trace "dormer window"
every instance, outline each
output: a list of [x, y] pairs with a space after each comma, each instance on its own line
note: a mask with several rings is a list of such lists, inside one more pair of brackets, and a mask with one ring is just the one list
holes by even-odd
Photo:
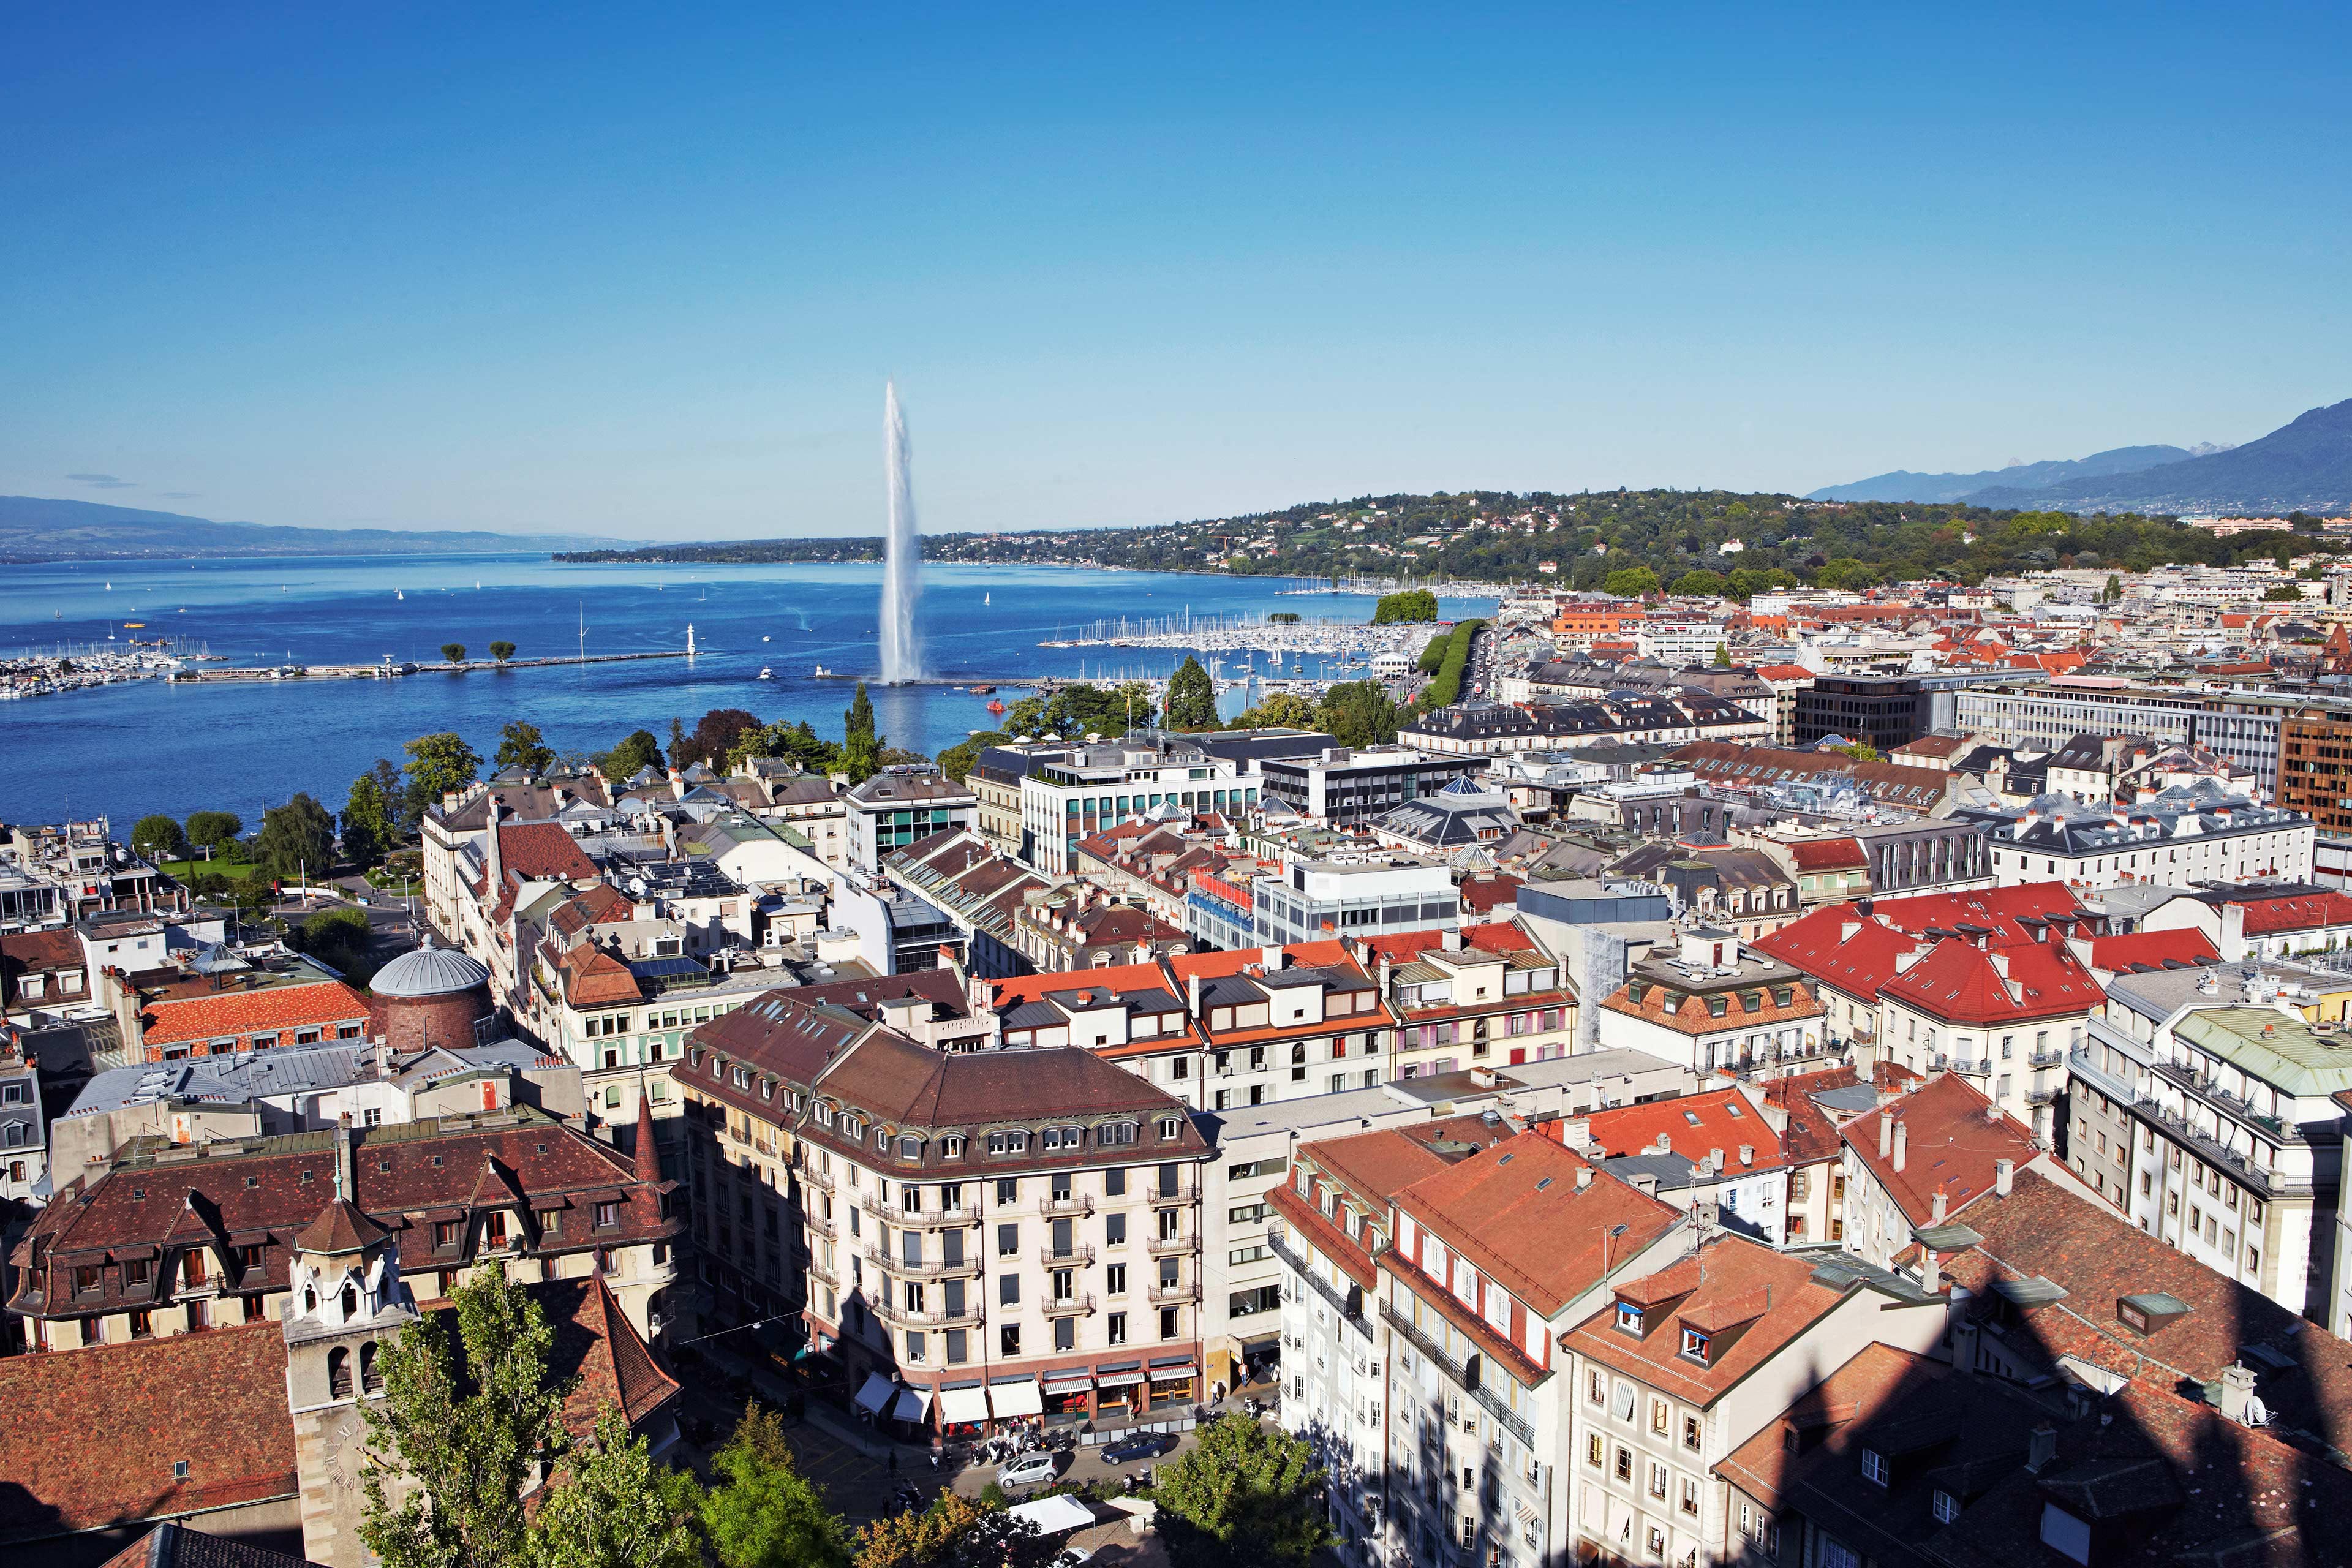
[[1643, 1332], [1643, 1314], [1640, 1308], [1629, 1302], [1620, 1301], [1616, 1304], [1615, 1325], [1619, 1330], [1639, 1337]]
[[1701, 1331], [1685, 1326], [1681, 1332], [1681, 1354], [1704, 1365], [1708, 1363], [1711, 1352], [1711, 1336]]
[[964, 1153], [965, 1140], [962, 1135], [949, 1135], [942, 1139], [942, 1157], [949, 1159], [961, 1159]]
[[1957, 1520], [1960, 1511], [1959, 1500], [1952, 1494], [1941, 1489], [1936, 1489], [1933, 1493], [1931, 1505], [1934, 1518], [1940, 1523], [1950, 1523]]
[[1861, 1469], [1864, 1478], [1883, 1488], [1890, 1485], [1891, 1470], [1885, 1457], [1875, 1449], [1864, 1448], [1861, 1455]]

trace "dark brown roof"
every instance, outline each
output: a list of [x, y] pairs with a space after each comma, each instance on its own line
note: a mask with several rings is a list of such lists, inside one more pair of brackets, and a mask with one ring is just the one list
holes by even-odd
[[318, 1568], [310, 1560], [190, 1528], [175, 1521], [166, 1521], [107, 1561], [100, 1568]]
[[[236, 1504], [289, 1498], [298, 1491], [293, 1432], [286, 1404], [286, 1352], [278, 1325], [260, 1323], [84, 1349], [32, 1353], [0, 1360], [0, 1541], [34, 1539]], [[186, 1479], [176, 1479], [174, 1466], [187, 1464]]]
[[[188, 1209], [233, 1247], [267, 1245], [260, 1269], [223, 1282], [236, 1294], [287, 1289], [290, 1247], [335, 1200], [334, 1131], [319, 1131], [209, 1147], [191, 1155], [157, 1140], [138, 1139], [105, 1173], [68, 1183], [35, 1221], [27, 1239], [31, 1266], [19, 1269], [13, 1310], [61, 1318], [152, 1305], [151, 1286], [126, 1284], [121, 1264], [125, 1258], [156, 1258]], [[487, 1155], [534, 1211], [583, 1206], [614, 1193], [620, 1201], [618, 1226], [592, 1235], [588, 1224], [572, 1223], [530, 1247], [541, 1258], [664, 1237], [676, 1232], [677, 1221], [663, 1217], [658, 1195], [637, 1183], [628, 1160], [615, 1150], [532, 1110], [518, 1109], [478, 1117], [454, 1117], [359, 1131], [352, 1160], [354, 1203], [365, 1217], [394, 1237], [402, 1269], [415, 1278], [467, 1259], [434, 1247], [434, 1224], [470, 1214]], [[96, 1294], [75, 1291], [75, 1268], [99, 1267], [102, 1284]]]
[[[385, 1231], [347, 1200], [338, 1198], [329, 1205], [297, 1237], [296, 1246], [302, 1252], [335, 1256], [361, 1252], [387, 1235]], [[186, 1212], [194, 1213], [192, 1205]]]

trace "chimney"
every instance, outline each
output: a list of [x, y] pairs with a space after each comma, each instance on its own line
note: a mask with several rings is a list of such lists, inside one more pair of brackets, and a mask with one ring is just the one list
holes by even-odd
[[1879, 1128], [1879, 1159], [1884, 1160], [1891, 1158], [1895, 1118], [1891, 1115], [1882, 1114]]
[[354, 1151], [355, 1147], [355, 1131], [352, 1115], [348, 1110], [340, 1115], [336, 1141], [335, 1196], [340, 1199], [352, 1200], [355, 1194]]
[[2038, 1474], [2055, 1458], [2057, 1433], [2054, 1426], [2045, 1421], [2036, 1425], [2031, 1431], [2026, 1466], [2029, 1472]]
[[2234, 1363], [2222, 1372], [2221, 1379], [2220, 1410], [2225, 1419], [2241, 1426], [2253, 1426], [2249, 1413], [2253, 1402], [2255, 1377], [2252, 1372], [2239, 1363]]
[[1263, 968], [1268, 973], [1277, 972], [1284, 968], [1285, 955], [1283, 947], [1270, 945], [1261, 949]]
[[1859, 1082], [1866, 1084], [1873, 1083], [1874, 1077], [1874, 1059], [1866, 1054], [1856, 1052], [1853, 1066]]
[[1203, 975], [1197, 970], [1188, 976], [1187, 988], [1189, 1010], [1195, 1021], [1201, 1019], [1203, 988]]
[[1580, 1192], [1586, 1190], [1592, 1184], [1593, 1172], [1590, 1165], [1580, 1165], [1576, 1173], [1576, 1189]]
[[1565, 1120], [1560, 1124], [1560, 1141], [1565, 1147], [1581, 1153], [1592, 1148], [1590, 1118], [1580, 1117]]
[[487, 900], [494, 905], [499, 900], [502, 888], [502, 860], [499, 843], [500, 832], [499, 825], [505, 810], [496, 797], [492, 797], [487, 807], [488, 824], [484, 847], [486, 868]]
[[1725, 1152], [1722, 1148], [1709, 1148], [1707, 1158], [1708, 1164], [1716, 1171], [1720, 1171], [1726, 1167]]
[[1907, 1157], [1907, 1125], [1899, 1120], [1895, 1126], [1892, 1160], [1893, 1167], [1898, 1173], [1905, 1169]]
[[1995, 1182], [1994, 1190], [1996, 1194], [2004, 1198], [2011, 1194], [2015, 1164], [2014, 1160], [2004, 1158], [1995, 1161]]
[[1945, 1188], [1939, 1184], [1934, 1191], [1931, 1200], [1931, 1225], [1939, 1226], [1945, 1223], [1948, 1210], [1948, 1195]]
[[1933, 1248], [1922, 1247], [1919, 1269], [1919, 1283], [1923, 1292], [1932, 1295], [1939, 1292], [1942, 1289], [1938, 1257]]
[[1755, 1159], [1755, 1146], [1751, 1144], [1743, 1144], [1738, 1147], [1738, 1157], [1742, 1166], [1752, 1166]]
[[1985, 1120], [1988, 1125], [1996, 1126], [2000, 1124], [2002, 1119], [2002, 1113], [1998, 1104], [1988, 1100], [1984, 1109]]
[[1441, 931], [1440, 940], [1442, 950], [1448, 952], [1459, 952], [1463, 950], [1464, 943], [1462, 931], [1457, 928], [1449, 928]]

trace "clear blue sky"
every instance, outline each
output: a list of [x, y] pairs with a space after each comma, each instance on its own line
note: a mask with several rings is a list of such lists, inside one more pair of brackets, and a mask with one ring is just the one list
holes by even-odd
[[1973, 468], [2144, 441], [2244, 440], [2352, 390], [2352, 163], [2343, 153], [2352, 9], [1943, 7], [1129, 7], [204, 6], [13, 8], [0, 22], [0, 489], [271, 522], [585, 531], [657, 539], [881, 530], [881, 383], [898, 378], [916, 439], [918, 498], [929, 530], [1151, 521], [1387, 489], [1664, 485], [1805, 489], [1890, 468]]

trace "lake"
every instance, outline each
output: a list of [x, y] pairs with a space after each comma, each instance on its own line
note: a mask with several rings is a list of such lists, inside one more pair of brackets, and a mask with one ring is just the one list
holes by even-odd
[[[613, 653], [682, 648], [693, 626], [697, 658], [457, 674], [426, 670], [401, 679], [175, 684], [155, 680], [0, 702], [0, 820], [35, 822], [109, 814], [122, 836], [146, 812], [234, 811], [255, 826], [263, 809], [305, 789], [338, 811], [352, 778], [417, 734], [456, 729], [488, 759], [509, 720], [530, 721], [556, 750], [604, 751], [637, 727], [667, 739], [668, 721], [735, 706], [768, 721], [805, 719], [825, 739], [838, 739], [852, 688], [813, 671], [871, 672], [877, 661], [880, 565], [564, 565], [534, 554], [17, 564], [0, 573], [0, 649], [177, 635], [236, 665], [439, 662], [441, 644], [461, 642], [479, 659], [494, 640], [514, 641], [521, 657], [575, 653]], [[928, 672], [973, 681], [1047, 675], [1165, 675], [1183, 655], [1171, 650], [1040, 647], [1099, 619], [1296, 612], [1309, 619], [1367, 620], [1371, 595], [1284, 593], [1303, 584], [1274, 578], [926, 564], [918, 622]], [[931, 754], [993, 721], [982, 698], [947, 686], [873, 689], [878, 727], [892, 743]], [[1442, 601], [1449, 618], [1491, 612], [1492, 598]]]

